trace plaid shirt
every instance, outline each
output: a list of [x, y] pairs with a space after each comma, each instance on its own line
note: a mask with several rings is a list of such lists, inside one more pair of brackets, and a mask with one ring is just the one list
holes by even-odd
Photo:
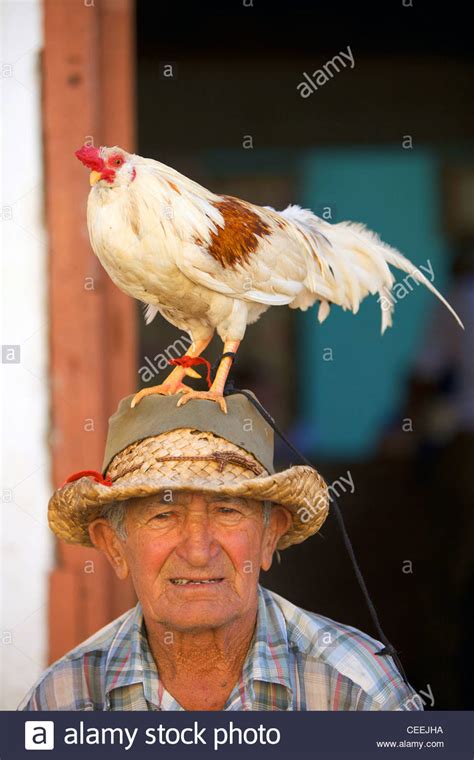
[[[257, 624], [241, 676], [224, 706], [223, 710], [319, 710], [326, 711], [349, 710], [421, 710], [421, 699], [405, 685], [390, 656], [373, 656], [383, 645], [357, 630], [322, 616], [304, 611], [281, 597], [259, 586]], [[183, 710], [182, 706], [164, 689], [148, 644], [140, 603], [119, 617], [48, 668], [19, 706], [19, 710], [113, 710]]]

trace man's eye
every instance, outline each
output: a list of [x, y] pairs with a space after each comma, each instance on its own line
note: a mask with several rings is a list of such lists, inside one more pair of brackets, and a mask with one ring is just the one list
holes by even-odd
[[170, 517], [172, 513], [170, 512], [161, 512], [163, 513], [159, 513], [153, 516], [152, 520], [164, 520]]
[[219, 507], [219, 512], [223, 513], [224, 514], [239, 514], [238, 510], [235, 509], [230, 507]]

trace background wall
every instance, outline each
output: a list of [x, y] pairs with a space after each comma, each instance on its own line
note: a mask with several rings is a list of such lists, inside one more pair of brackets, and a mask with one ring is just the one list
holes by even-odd
[[[122, 397], [134, 387], [136, 344], [135, 303], [120, 293], [101, 268], [90, 247], [86, 225], [87, 177], [73, 152], [88, 139], [102, 144], [118, 142], [133, 151], [134, 34], [133, 5], [129, 0], [101, 0], [100, 4], [70, 0], [45, 0], [41, 3], [27, 1], [4, 4], [4, 57], [2, 61], [3, 109], [4, 116], [2, 233], [4, 237], [3, 327], [3, 468], [2, 635], [1, 639], [3, 706], [14, 709], [44, 668], [136, 602], [131, 583], [119, 584], [105, 557], [97, 552], [54, 540], [47, 526], [47, 507], [52, 491], [79, 469], [101, 469], [108, 419]], [[111, 28], [114, 32], [114, 47], [106, 45]]]
[[29, 0], [25, 3], [9, 2], [2, 5], [2, 224], [2, 384], [1, 403], [2, 407], [1, 622], [1, 688], [0, 709], [13, 709], [44, 668], [47, 661], [48, 573], [53, 563], [52, 538], [46, 522], [46, 506], [50, 494], [48, 341], [47, 278], [47, 251], [43, 201], [41, 86], [40, 57], [43, 41], [41, 1]]

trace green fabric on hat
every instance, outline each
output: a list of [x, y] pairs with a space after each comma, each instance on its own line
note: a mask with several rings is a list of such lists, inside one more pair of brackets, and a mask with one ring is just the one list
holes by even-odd
[[144, 397], [133, 410], [130, 406], [133, 394], [122, 399], [117, 410], [110, 418], [102, 471], [104, 475], [113, 457], [134, 442], [180, 428], [194, 428], [203, 432], [211, 432], [229, 441], [253, 454], [269, 473], [273, 473], [274, 434], [272, 429], [245, 395], [239, 393], [226, 397], [227, 414], [223, 413], [216, 402], [204, 399], [192, 399], [182, 406], [177, 408], [177, 402], [182, 394], [167, 396], [158, 394]]

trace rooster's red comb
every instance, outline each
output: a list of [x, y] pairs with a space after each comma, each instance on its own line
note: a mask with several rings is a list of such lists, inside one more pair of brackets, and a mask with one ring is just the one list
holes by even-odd
[[75, 156], [87, 167], [92, 170], [99, 171], [104, 170], [104, 161], [100, 155], [98, 148], [91, 146], [83, 145], [81, 149], [75, 151]]

